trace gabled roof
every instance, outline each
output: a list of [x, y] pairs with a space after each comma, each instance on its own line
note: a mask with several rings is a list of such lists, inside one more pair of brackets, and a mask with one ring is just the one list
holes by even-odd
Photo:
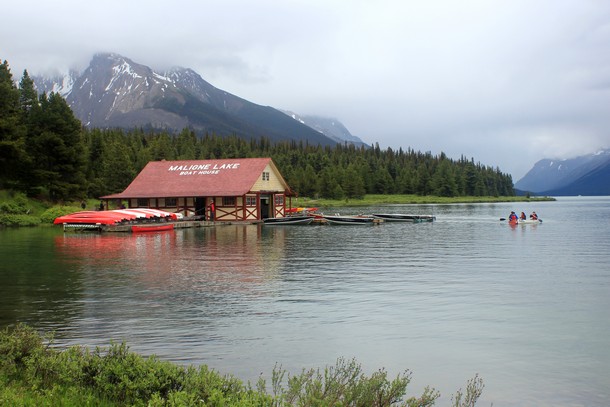
[[241, 159], [198, 160], [162, 161], [149, 162], [125, 190], [121, 193], [100, 197], [106, 199], [121, 198], [119, 199], [136, 198], [218, 196], [241, 196], [250, 191], [268, 164], [276, 174], [285, 190], [290, 190], [270, 158], [243, 158]]

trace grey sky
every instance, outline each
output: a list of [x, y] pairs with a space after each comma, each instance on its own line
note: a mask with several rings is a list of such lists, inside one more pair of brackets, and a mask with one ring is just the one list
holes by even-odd
[[382, 148], [410, 148], [458, 158], [462, 155], [512, 174], [516, 182], [541, 158], [567, 158], [610, 146], [610, 2], [603, 0], [376, 0], [328, 0], [128, 1], [36, 0], [4, 4], [0, 36], [0, 59], [7, 60], [17, 78], [25, 68], [32, 74], [86, 67], [94, 52], [116, 52], [160, 71], [174, 65], [191, 68], [215, 86], [256, 103], [307, 114], [337, 117], [352, 133], [368, 143], [378, 142]]

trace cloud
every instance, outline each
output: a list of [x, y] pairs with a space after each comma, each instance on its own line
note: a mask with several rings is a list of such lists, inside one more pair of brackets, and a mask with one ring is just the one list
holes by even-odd
[[[511, 173], [516, 181], [539, 159], [568, 157], [610, 146], [608, 117], [610, 73], [610, 3], [594, 1], [544, 0], [502, 2], [475, 0], [400, 1], [396, 0], [365, 1], [277, 0], [212, 2], [191, 0], [169, 3], [156, 0], [89, 2], [36, 0], [22, 4], [13, 2], [3, 8], [4, 17], [0, 32], [3, 43], [0, 58], [7, 59], [16, 75], [26, 68], [33, 73], [77, 66], [84, 69], [94, 52], [114, 51], [158, 70], [177, 65], [192, 68], [213, 85], [259, 104], [310, 114], [334, 116], [366, 142], [438, 153], [442, 151], [457, 159], [462, 155]], [[516, 148], [518, 153], [506, 154]]]

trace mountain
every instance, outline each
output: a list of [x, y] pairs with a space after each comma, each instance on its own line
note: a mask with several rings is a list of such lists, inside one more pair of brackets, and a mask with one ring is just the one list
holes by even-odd
[[342, 143], [347, 142], [359, 146], [366, 145], [360, 138], [353, 136], [345, 126], [335, 118], [307, 115], [302, 116], [290, 111], [285, 111], [281, 111], [296, 120], [316, 130], [337, 142], [338, 143]]
[[538, 161], [526, 175], [515, 184], [515, 188], [522, 191], [527, 191], [543, 195], [556, 195], [560, 196], [571, 195], [610, 195], [610, 149], [604, 149], [592, 154], [580, 156], [572, 159], [557, 160], [545, 159]]
[[257, 138], [264, 136], [273, 141], [287, 140], [304, 141], [314, 144], [335, 145], [335, 140], [271, 107], [258, 105], [214, 87], [191, 69], [174, 68], [167, 72], [160, 73], [120, 55], [112, 53], [101, 53], [94, 56], [86, 70], [80, 74], [73, 71], [62, 77], [48, 78], [32, 76], [39, 92], [55, 92], [62, 95], [85, 126], [107, 128], [137, 128], [164, 129], [170, 131], [179, 131], [185, 128], [191, 128], [199, 134], [210, 133], [221, 135], [235, 135], [245, 138]]

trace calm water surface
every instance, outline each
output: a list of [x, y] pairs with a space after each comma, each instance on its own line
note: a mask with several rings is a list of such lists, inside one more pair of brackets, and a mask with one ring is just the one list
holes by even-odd
[[[305, 368], [331, 366], [338, 357], [356, 358], [369, 373], [383, 367], [393, 375], [408, 369], [413, 373], [408, 395], [416, 395], [428, 384], [441, 391], [440, 406], [451, 405], [451, 395], [478, 372], [486, 387], [478, 405], [511, 406], [610, 406], [610, 198], [580, 197], [545, 203], [448, 205], [399, 205], [384, 207], [383, 212], [436, 214], [436, 223], [409, 224], [389, 223], [378, 226], [226, 226], [137, 235], [107, 234], [64, 234], [60, 228], [0, 229], [0, 327], [22, 321], [44, 330], [55, 330], [59, 345], [108, 346], [111, 340], [125, 341], [136, 351], [187, 364], [206, 364], [221, 372], [252, 381], [269, 376], [276, 362], [295, 375]], [[544, 223], [513, 228], [498, 220], [512, 211], [537, 211]], [[341, 213], [372, 212], [380, 208], [341, 209]]]

